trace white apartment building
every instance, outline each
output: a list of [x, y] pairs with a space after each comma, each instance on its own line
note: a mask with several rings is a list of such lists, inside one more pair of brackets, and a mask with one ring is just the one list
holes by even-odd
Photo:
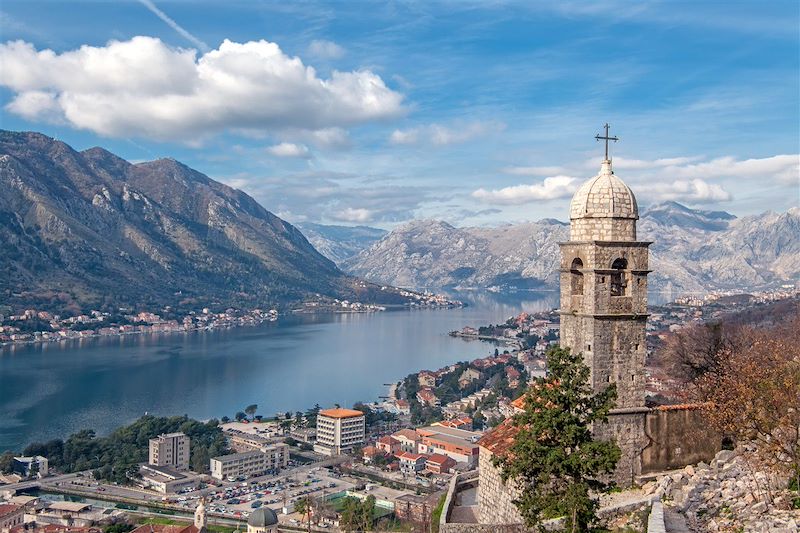
[[210, 463], [211, 476], [219, 480], [242, 477], [246, 478], [265, 474], [271, 471], [287, 467], [289, 458], [289, 446], [284, 443], [276, 443], [263, 447], [258, 450], [249, 451], [211, 458]]
[[350, 450], [365, 443], [365, 415], [360, 411], [350, 409], [336, 408], [319, 411], [317, 418], [317, 440], [314, 449], [319, 453], [330, 455], [337, 455]]
[[190, 438], [182, 433], [178, 432], [176, 433], [163, 434], [155, 438], [149, 440], [149, 464], [155, 466], [171, 466], [177, 470], [189, 470], [190, 446]]

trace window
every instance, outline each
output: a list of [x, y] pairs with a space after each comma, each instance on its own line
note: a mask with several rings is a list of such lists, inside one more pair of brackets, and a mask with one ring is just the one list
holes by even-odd
[[627, 279], [625, 271], [627, 268], [627, 260], [620, 258], [614, 261], [611, 268], [615, 271], [611, 275], [611, 296], [622, 296], [627, 295]]
[[583, 261], [579, 258], [575, 258], [572, 262], [570, 269], [570, 275], [571, 295], [582, 295], [584, 290], [584, 284], [583, 273], [580, 271], [583, 267]]

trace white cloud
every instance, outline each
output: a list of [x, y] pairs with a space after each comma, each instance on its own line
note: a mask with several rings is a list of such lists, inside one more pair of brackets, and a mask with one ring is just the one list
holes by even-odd
[[418, 130], [412, 129], [410, 130], [394, 130], [390, 136], [390, 144], [401, 145], [413, 144], [417, 142], [419, 136], [418, 134]]
[[763, 179], [773, 179], [784, 184], [797, 184], [800, 179], [800, 154], [792, 155], [778, 155], [770, 157], [757, 159], [750, 159], [739, 161], [732, 157], [723, 157], [704, 162], [682, 166], [670, 167], [669, 172], [676, 177], [691, 178], [695, 177], [708, 178], [732, 178]]
[[268, 147], [267, 150], [270, 154], [278, 157], [293, 158], [310, 158], [310, 153], [308, 147], [304, 145], [292, 143], [284, 142], [279, 144]]
[[320, 147], [327, 148], [341, 149], [350, 147], [352, 144], [347, 131], [342, 128], [334, 127], [307, 132], [307, 136], [310, 142]]
[[662, 201], [671, 200], [692, 203], [706, 203], [731, 200], [731, 195], [718, 184], [709, 183], [701, 179], [694, 179], [690, 180], [677, 180], [670, 183], [659, 183], [648, 186], [640, 186], [643, 195]]
[[345, 50], [343, 47], [332, 41], [326, 40], [313, 40], [308, 47], [308, 53], [313, 57], [324, 59], [339, 59], [345, 55]]
[[158, 39], [139, 36], [127, 41], [111, 41], [103, 47], [86, 46], [59, 54], [51, 50], [37, 51], [32, 44], [17, 40], [0, 45], [0, 62], [3, 66], [0, 84], [17, 93], [6, 109], [31, 121], [44, 120], [61, 120], [74, 127], [113, 137], [143, 137], [191, 142], [222, 131], [237, 129], [276, 131], [293, 130], [323, 131], [401, 115], [405, 112], [402, 95], [388, 88], [379, 76], [368, 70], [344, 72], [334, 71], [328, 79], [319, 78], [314, 68], [304, 65], [299, 58], [286, 56], [277, 44], [265, 41], [237, 43], [226, 40], [216, 49], [197, 57], [197, 51], [171, 48]]
[[472, 193], [472, 197], [486, 203], [500, 205], [518, 205], [541, 200], [550, 200], [569, 197], [577, 190], [579, 179], [564, 175], [545, 178], [541, 183], [533, 184], [523, 184], [494, 190], [478, 189]]
[[374, 217], [374, 214], [371, 210], [362, 208], [349, 208], [349, 207], [335, 213], [331, 214], [331, 218], [345, 222], [364, 223], [372, 221]]
[[407, 145], [421, 143], [431, 144], [437, 146], [443, 146], [461, 143], [486, 135], [501, 131], [505, 128], [505, 124], [494, 121], [476, 121], [464, 124], [456, 124], [452, 126], [446, 126], [439, 124], [433, 124], [402, 130], [394, 130], [389, 139], [390, 144], [399, 145]]

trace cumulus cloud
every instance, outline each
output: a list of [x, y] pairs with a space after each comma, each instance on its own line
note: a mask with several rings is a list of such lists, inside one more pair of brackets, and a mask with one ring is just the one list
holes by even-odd
[[718, 158], [705, 162], [673, 167], [669, 169], [673, 176], [688, 178], [696, 177], [764, 179], [773, 179], [781, 183], [790, 184], [797, 184], [800, 179], [800, 154], [780, 155], [764, 158], [749, 159], [740, 161], [730, 156]]
[[310, 153], [308, 147], [304, 145], [292, 143], [285, 142], [268, 147], [267, 152], [277, 157], [294, 158], [310, 158]]
[[707, 203], [731, 200], [731, 195], [718, 184], [709, 183], [701, 179], [694, 179], [690, 180], [676, 180], [671, 183], [661, 183], [641, 186], [641, 190], [647, 196], [662, 201], [672, 200], [673, 201], [682, 201], [692, 203]]
[[461, 143], [486, 135], [500, 131], [505, 128], [505, 124], [493, 121], [476, 121], [465, 124], [449, 126], [438, 124], [433, 124], [402, 130], [394, 130], [390, 136], [389, 141], [393, 145], [429, 144], [437, 146], [443, 146]]
[[379, 76], [368, 70], [333, 72], [329, 78], [320, 78], [313, 67], [304, 65], [300, 58], [285, 55], [277, 44], [262, 40], [239, 43], [226, 40], [216, 49], [198, 56], [195, 50], [170, 48], [157, 38], [139, 36], [127, 41], [112, 41], [101, 47], [86, 46], [59, 54], [51, 50], [38, 50], [24, 40], [0, 44], [1, 84], [16, 93], [6, 109], [31, 121], [59, 121], [109, 137], [138, 137], [191, 141], [231, 129], [278, 131], [289, 130], [324, 131], [401, 115], [405, 112], [402, 95], [389, 88]]
[[308, 52], [310, 56], [322, 59], [339, 59], [345, 55], [345, 50], [343, 47], [332, 41], [326, 40], [313, 40], [308, 47]]
[[577, 178], [562, 175], [545, 178], [541, 183], [531, 184], [524, 184], [492, 190], [488, 190], [481, 188], [472, 193], [472, 197], [485, 203], [501, 205], [519, 205], [535, 201], [548, 200], [570, 197], [576, 190], [579, 182]]

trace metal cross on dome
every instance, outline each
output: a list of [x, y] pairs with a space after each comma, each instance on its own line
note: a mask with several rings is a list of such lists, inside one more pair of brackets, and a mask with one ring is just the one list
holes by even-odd
[[612, 141], [616, 142], [619, 140], [617, 136], [611, 137], [609, 135], [609, 126], [607, 122], [604, 127], [605, 131], [605, 136], [596, 135], [595, 138], [597, 141], [604, 140], [605, 142], [605, 160], [609, 160], [608, 149], [608, 141]]

